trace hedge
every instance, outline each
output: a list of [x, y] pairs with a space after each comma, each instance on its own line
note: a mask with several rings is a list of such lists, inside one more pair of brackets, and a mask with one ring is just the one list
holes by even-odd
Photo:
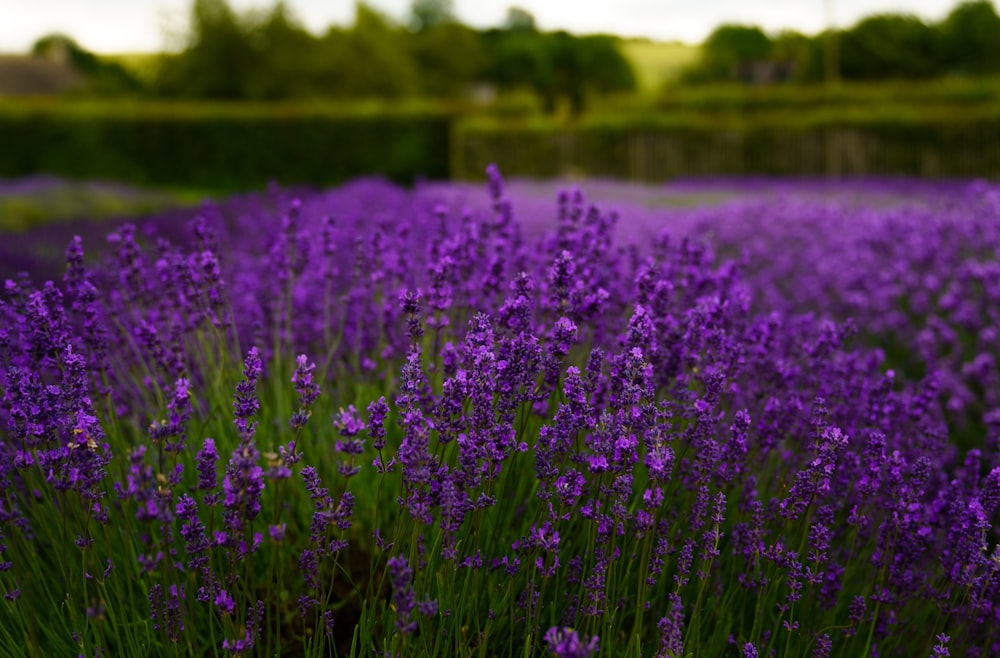
[[420, 177], [448, 178], [450, 119], [448, 114], [420, 112], [338, 113], [284, 109], [242, 110], [238, 108], [209, 108], [202, 110], [169, 107], [140, 110], [79, 111], [56, 109], [28, 111], [0, 107], [0, 177], [15, 177], [42, 172], [77, 178], [108, 178], [136, 183], [213, 189], [245, 189], [276, 181], [282, 183], [329, 184], [357, 176], [379, 174], [404, 183]]
[[480, 178], [486, 165], [494, 161], [507, 175], [541, 177], [570, 175], [656, 181], [680, 177], [730, 175], [835, 176], [895, 175], [933, 177], [1000, 177], [1000, 111], [907, 113], [904, 109], [894, 111], [882, 109], [874, 112], [772, 113], [763, 116], [674, 114], [656, 117], [585, 121], [569, 127], [535, 121], [515, 125], [479, 120], [462, 121], [453, 132], [451, 170], [455, 178]]
[[45, 173], [77, 178], [105, 178], [141, 184], [217, 190], [237, 190], [262, 186], [271, 180], [286, 184], [328, 185], [357, 176], [379, 174], [404, 183], [420, 178], [481, 179], [487, 163], [496, 162], [507, 175], [549, 177], [570, 174], [654, 181], [689, 176], [762, 174], [825, 176], [854, 175], [903, 175], [937, 177], [1000, 177], [1000, 106], [990, 103], [977, 106], [931, 107], [907, 104], [754, 113], [687, 111], [597, 116], [572, 123], [541, 118], [490, 117], [470, 112], [380, 107], [342, 111], [322, 107], [165, 105], [127, 106], [53, 104], [38, 106], [23, 103], [0, 105], [0, 178]]

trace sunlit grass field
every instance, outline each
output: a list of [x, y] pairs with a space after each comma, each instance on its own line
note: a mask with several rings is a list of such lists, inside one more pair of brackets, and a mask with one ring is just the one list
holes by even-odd
[[622, 52], [630, 63], [636, 75], [639, 92], [647, 96], [657, 95], [666, 84], [675, 81], [684, 69], [697, 61], [701, 47], [680, 42], [662, 42], [643, 39], [625, 40], [621, 45]]

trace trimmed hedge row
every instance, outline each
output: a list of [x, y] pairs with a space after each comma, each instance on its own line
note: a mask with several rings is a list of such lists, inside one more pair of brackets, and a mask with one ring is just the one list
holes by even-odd
[[283, 183], [329, 184], [361, 175], [379, 174], [404, 183], [419, 177], [448, 178], [450, 119], [449, 115], [415, 114], [337, 116], [314, 113], [260, 113], [222, 112], [212, 113], [154, 112], [146, 113], [0, 112], [0, 177], [14, 177], [43, 172], [78, 178], [108, 178], [136, 183], [214, 189], [240, 189], [258, 187], [273, 180]]
[[1000, 77], [959, 78], [955, 77], [917, 82], [906, 80], [828, 85], [798, 85], [750, 86], [734, 83], [705, 86], [676, 87], [663, 90], [655, 103], [659, 110], [671, 112], [689, 110], [704, 112], [762, 112], [786, 110], [845, 109], [860, 109], [890, 106], [905, 106], [922, 110], [929, 107], [974, 108], [1000, 102]]
[[1000, 113], [979, 113], [961, 120], [946, 116], [827, 116], [797, 117], [773, 115], [752, 120], [696, 117], [644, 121], [586, 122], [571, 128], [534, 124], [515, 127], [481, 121], [466, 121], [453, 133], [452, 174], [454, 178], [481, 178], [486, 165], [494, 161], [506, 175], [540, 177], [571, 175], [657, 181], [680, 177], [726, 175], [844, 176], [883, 175], [938, 177], [1000, 177]]
[[327, 185], [358, 176], [379, 174], [404, 183], [420, 178], [479, 179], [492, 161], [508, 175], [548, 177], [570, 174], [654, 181], [689, 176], [759, 174], [782, 175], [906, 175], [936, 177], [1000, 177], [1000, 111], [994, 107], [929, 109], [900, 106], [853, 112], [775, 112], [756, 114], [675, 112], [657, 115], [595, 118], [570, 125], [542, 119], [514, 122], [453, 112], [380, 109], [368, 112], [340, 113], [304, 108], [236, 106], [230, 107], [73, 108], [59, 105], [48, 108], [0, 107], [0, 178], [45, 173], [77, 178], [104, 178], [141, 184], [227, 190], [257, 188], [272, 180], [287, 184]]

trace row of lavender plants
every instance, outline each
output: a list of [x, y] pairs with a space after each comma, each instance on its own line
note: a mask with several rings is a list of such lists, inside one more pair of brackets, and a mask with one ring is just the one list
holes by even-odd
[[981, 186], [925, 211], [774, 201], [690, 211], [675, 226], [714, 234], [698, 239], [636, 231], [624, 217], [586, 203], [579, 190], [560, 194], [548, 217], [521, 222], [497, 172], [491, 170], [486, 211], [461, 210], [427, 188], [408, 191], [368, 180], [323, 193], [245, 197], [192, 213], [188, 237], [169, 240], [143, 224], [116, 229], [99, 257], [85, 257], [81, 239], [69, 243], [63, 279], [40, 284], [23, 275], [6, 282], [0, 307], [0, 440], [0, 652], [6, 655], [699, 656], [985, 656], [1000, 653], [1000, 559], [994, 522], [1000, 502], [1000, 469], [994, 444], [996, 276], [1000, 196]]

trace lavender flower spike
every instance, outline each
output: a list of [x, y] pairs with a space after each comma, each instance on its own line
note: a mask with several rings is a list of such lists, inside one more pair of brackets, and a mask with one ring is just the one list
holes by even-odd
[[557, 658], [589, 658], [594, 652], [598, 651], [599, 637], [593, 636], [588, 642], [583, 642], [576, 631], [569, 628], [551, 627], [545, 634], [543, 638], [553, 656]]

